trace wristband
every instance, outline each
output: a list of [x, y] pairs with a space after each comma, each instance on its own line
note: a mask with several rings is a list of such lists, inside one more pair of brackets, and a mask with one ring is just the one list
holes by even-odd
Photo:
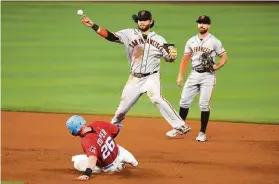
[[92, 173], [92, 169], [91, 168], [87, 168], [83, 174], [89, 177], [90, 177]]
[[96, 31], [97, 32], [99, 28], [99, 26], [95, 24], [92, 26], [92, 29]]

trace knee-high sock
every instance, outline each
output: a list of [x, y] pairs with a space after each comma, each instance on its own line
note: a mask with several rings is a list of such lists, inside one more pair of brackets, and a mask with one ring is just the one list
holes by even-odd
[[200, 132], [206, 133], [206, 130], [210, 115], [210, 111], [202, 111], [201, 114], [201, 125]]

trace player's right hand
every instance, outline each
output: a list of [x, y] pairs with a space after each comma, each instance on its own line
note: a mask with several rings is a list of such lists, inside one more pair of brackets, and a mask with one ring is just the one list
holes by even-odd
[[180, 86], [180, 88], [183, 84], [183, 77], [180, 75], [179, 75], [176, 81], [178, 86]]
[[82, 15], [82, 18], [81, 23], [85, 25], [85, 26], [92, 27], [94, 24], [94, 22], [88, 17], [84, 15], [83, 17]]
[[82, 175], [78, 177], [77, 180], [84, 181], [89, 180], [89, 176], [85, 175]]

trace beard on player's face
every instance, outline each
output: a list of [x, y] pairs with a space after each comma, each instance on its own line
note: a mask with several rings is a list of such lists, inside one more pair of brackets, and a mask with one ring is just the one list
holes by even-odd
[[150, 21], [152, 20], [146, 20], [140, 21], [139, 19], [138, 24], [138, 28], [142, 31], [144, 32], [149, 30], [152, 22]]
[[150, 25], [138, 25], [138, 27], [140, 30], [144, 32], [149, 30], [150, 29]]
[[204, 34], [209, 30], [207, 29], [201, 28], [197, 29], [199, 30], [199, 33]]
[[207, 33], [210, 27], [209, 25], [205, 24], [199, 24], [198, 26], [198, 30], [200, 34], [204, 34]]

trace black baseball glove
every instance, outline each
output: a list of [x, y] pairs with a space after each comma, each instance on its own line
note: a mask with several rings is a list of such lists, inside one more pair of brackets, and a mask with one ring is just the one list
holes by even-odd
[[215, 65], [213, 57], [211, 55], [211, 51], [210, 53], [206, 52], [201, 55], [202, 61], [201, 59], [201, 64], [203, 67], [207, 72], [210, 72], [214, 71], [213, 67], [214, 63]]

